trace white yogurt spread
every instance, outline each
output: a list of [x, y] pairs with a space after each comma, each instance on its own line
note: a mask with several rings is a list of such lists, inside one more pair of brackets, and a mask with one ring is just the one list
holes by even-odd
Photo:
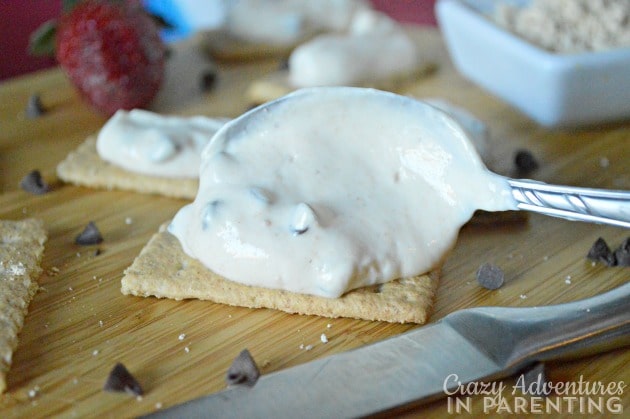
[[203, 153], [199, 191], [195, 201], [178, 212], [169, 229], [180, 241], [185, 252], [218, 274], [241, 283], [327, 297], [337, 297], [352, 289], [427, 272], [440, 263], [455, 242], [459, 229], [477, 209], [503, 210], [516, 208], [506, 180], [486, 169], [458, 124], [445, 113], [414, 99], [371, 89], [344, 87], [302, 89], [243, 115], [220, 129]]
[[332, 86], [354, 86], [411, 73], [421, 64], [417, 48], [401, 26], [384, 14], [370, 9], [366, 9], [356, 12], [347, 32], [342, 34], [332, 33], [320, 35], [296, 48], [289, 58], [289, 82], [297, 87]]
[[483, 161], [488, 167], [493, 162], [493, 157], [488, 142], [490, 136], [488, 127], [485, 123], [463, 108], [455, 105], [446, 100], [439, 98], [422, 98], [423, 101], [430, 104], [447, 113], [457, 121], [465, 131], [469, 134], [469, 138]]
[[154, 176], [178, 178], [198, 178], [202, 151], [217, 130], [229, 120], [224, 118], [210, 118], [202, 116], [187, 117], [165, 116], [143, 110], [135, 109], [130, 111], [118, 110], [107, 122], [100, 131], [97, 138], [97, 152], [102, 159], [130, 171]]
[[355, 11], [368, 6], [362, 0], [319, 0], [315, 1], [293, 0], [231, 0], [226, 3], [226, 15], [224, 27], [229, 33], [243, 39], [255, 42], [277, 45], [291, 45], [320, 32], [337, 31], [345, 31]]

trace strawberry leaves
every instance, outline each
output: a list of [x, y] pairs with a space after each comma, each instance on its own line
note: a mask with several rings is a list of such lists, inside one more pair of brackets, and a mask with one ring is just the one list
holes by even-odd
[[54, 57], [55, 53], [55, 38], [57, 26], [57, 21], [53, 19], [48, 21], [43, 24], [32, 33], [29, 39], [29, 43], [28, 50], [31, 55], [38, 57]]
[[[31, 35], [29, 39], [28, 50], [29, 54], [36, 57], [55, 57], [55, 40], [58, 24], [57, 19], [51, 19], [39, 26]], [[66, 14], [71, 12], [81, 0], [62, 0], [61, 5], [62, 13]]]

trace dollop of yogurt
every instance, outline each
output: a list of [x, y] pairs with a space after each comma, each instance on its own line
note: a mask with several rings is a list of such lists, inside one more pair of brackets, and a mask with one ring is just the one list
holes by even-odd
[[439, 265], [455, 242], [460, 228], [477, 209], [494, 210], [514, 209], [515, 205], [506, 179], [487, 170], [459, 125], [445, 113], [430, 105], [410, 98], [371, 89], [346, 87], [325, 87], [300, 90], [248, 112], [221, 128], [203, 153], [199, 191], [194, 202], [182, 208], [169, 226], [169, 231], [179, 239], [185, 252], [218, 274], [240, 283], [326, 297], [338, 297], [352, 289], [424, 273]]
[[319, 0], [315, 1], [293, 0], [229, 0], [226, 4], [226, 13], [224, 28], [231, 34], [248, 41], [278, 45], [291, 45], [320, 32], [341, 31], [346, 29], [353, 15], [358, 9], [367, 8], [367, 3], [361, 0]]
[[198, 178], [202, 151], [212, 137], [229, 119], [223, 118], [165, 116], [144, 110], [135, 109], [130, 111], [119, 110], [104, 124], [97, 137], [97, 152], [102, 159], [132, 172], [161, 177], [184, 178]]
[[457, 106], [446, 100], [441, 98], [422, 98], [423, 101], [447, 113], [457, 121], [468, 134], [470, 140], [483, 161], [487, 166], [491, 167], [494, 157], [491, 152], [489, 143], [490, 133], [486, 124], [464, 108]]
[[335, 86], [355, 86], [378, 81], [411, 73], [416, 70], [421, 63], [417, 47], [405, 32], [403, 27], [386, 15], [371, 9], [362, 9], [354, 14], [349, 30], [344, 33], [331, 33], [320, 35], [296, 48], [289, 57], [289, 82], [296, 87]]

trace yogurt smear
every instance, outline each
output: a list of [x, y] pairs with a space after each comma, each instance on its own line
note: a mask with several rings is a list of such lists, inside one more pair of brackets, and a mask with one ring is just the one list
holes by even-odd
[[349, 30], [344, 34], [332, 33], [318, 36], [296, 48], [289, 58], [289, 82], [296, 87], [335, 86], [355, 86], [412, 73], [420, 64], [419, 54], [415, 45], [401, 26], [385, 14], [369, 9], [362, 9], [354, 14]]
[[164, 116], [144, 110], [135, 109], [130, 111], [118, 110], [108, 121], [99, 132], [97, 139], [97, 152], [102, 159], [130, 171], [154, 176], [178, 178], [198, 178], [202, 151], [217, 130], [229, 120], [224, 118], [209, 118], [201, 116], [188, 117]]
[[352, 289], [424, 273], [439, 265], [456, 240], [459, 229], [477, 209], [492, 211], [516, 208], [507, 181], [486, 169], [459, 125], [444, 112], [417, 100], [371, 89], [344, 87], [302, 89], [249, 112], [221, 128], [203, 152], [199, 192], [195, 201], [180, 210], [169, 227], [188, 255], [199, 260], [209, 269], [231, 280], [250, 285], [337, 298]]

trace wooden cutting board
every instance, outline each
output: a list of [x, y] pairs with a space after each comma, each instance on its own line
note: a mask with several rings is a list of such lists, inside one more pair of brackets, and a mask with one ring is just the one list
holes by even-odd
[[[173, 301], [123, 296], [119, 291], [122, 274], [160, 224], [172, 217], [185, 201], [118, 191], [103, 191], [65, 185], [55, 179], [55, 166], [66, 154], [102, 125], [105, 119], [91, 112], [78, 98], [59, 70], [55, 69], [1, 83], [0, 92], [0, 218], [17, 219], [34, 216], [44, 219], [49, 233], [40, 281], [42, 288], [31, 305], [8, 379], [8, 392], [1, 398], [0, 417], [124, 417], [144, 414], [224, 388], [224, 375], [231, 361], [244, 348], [248, 348], [265, 374], [404, 332], [418, 326], [292, 315], [269, 310], [252, 310], [198, 301]], [[608, 268], [592, 264], [584, 258], [593, 242], [600, 236], [616, 247], [630, 231], [531, 215], [525, 223], [463, 228], [457, 245], [445, 265], [431, 322], [459, 309], [483, 305], [519, 307], [561, 303], [595, 295], [629, 281], [630, 268]], [[601, 188], [630, 189], [630, 123], [568, 131], [542, 129], [506, 105], [459, 76], [451, 66], [439, 34], [434, 30], [418, 30], [418, 37], [427, 55], [439, 65], [432, 75], [404, 87], [401, 91], [420, 97], [441, 97], [468, 109], [488, 124], [492, 137], [492, 150], [501, 168], [509, 169], [515, 150], [529, 149], [541, 163], [533, 178], [547, 182]], [[205, 94], [190, 84], [186, 95], [163, 92], [156, 110], [173, 113], [236, 116], [249, 106], [242, 96], [250, 81], [278, 67], [277, 61], [220, 65], [217, 86]], [[549, 365], [548, 376], [553, 381], [630, 382], [630, 350], [620, 349], [573, 362], [557, 362]], [[142, 399], [100, 390], [110, 369], [119, 361], [124, 363], [143, 385], [146, 393]], [[496, 291], [485, 290], [476, 283], [475, 272], [483, 262], [493, 262], [504, 269], [508, 283]], [[34, 197], [19, 189], [18, 181], [31, 169], [39, 169], [55, 189], [49, 194]], [[93, 219], [106, 239], [100, 246], [75, 246], [74, 237]], [[28, 120], [22, 113], [29, 95], [38, 91], [49, 112], [39, 119]], [[402, 413], [434, 417], [450, 417], [445, 399]], [[482, 398], [473, 397], [473, 413], [483, 414]], [[630, 409], [629, 389], [620, 398], [626, 412]], [[169, 89], [180, 84], [170, 74]], [[323, 332], [329, 338], [326, 344], [319, 339]]]

